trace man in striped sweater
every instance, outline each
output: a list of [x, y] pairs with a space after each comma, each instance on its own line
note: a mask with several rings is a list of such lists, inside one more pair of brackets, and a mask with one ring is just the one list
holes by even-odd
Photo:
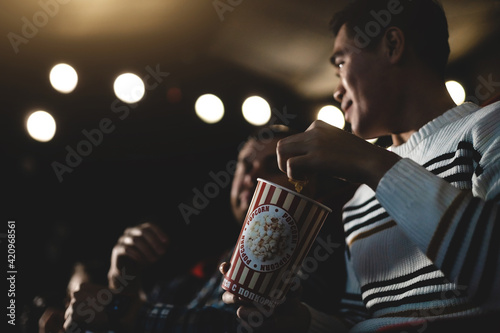
[[[335, 16], [332, 25], [336, 38], [331, 60], [336, 69], [340, 82], [334, 94], [352, 127], [353, 135], [317, 120], [303, 133], [281, 140], [277, 147], [279, 167], [291, 178], [302, 179], [318, 172], [362, 184], [351, 201], [346, 204], [343, 214], [348, 278], [341, 311], [334, 318], [309, 308], [311, 322], [308, 332], [429, 332], [458, 331], [499, 332], [500, 288], [500, 103], [481, 108], [469, 102], [456, 107], [445, 87], [444, 72], [449, 53], [447, 23], [442, 7], [433, 0], [360, 0], [352, 2]], [[388, 150], [370, 144], [363, 140], [387, 135], [392, 137], [393, 146]], [[238, 312], [245, 315], [244, 307]]]

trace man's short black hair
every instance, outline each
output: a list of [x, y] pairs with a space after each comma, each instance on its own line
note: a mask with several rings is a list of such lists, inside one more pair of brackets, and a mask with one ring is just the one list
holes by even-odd
[[435, 0], [351, 0], [345, 8], [333, 16], [331, 23], [331, 29], [336, 37], [341, 27], [345, 24], [347, 28], [347, 33], [350, 38], [356, 38], [355, 43], [356, 47], [369, 49], [376, 47], [387, 29], [394, 26], [398, 27], [403, 31], [407, 43], [411, 45], [420, 59], [439, 75], [443, 77], [450, 52], [448, 26], [445, 14], [441, 4]]

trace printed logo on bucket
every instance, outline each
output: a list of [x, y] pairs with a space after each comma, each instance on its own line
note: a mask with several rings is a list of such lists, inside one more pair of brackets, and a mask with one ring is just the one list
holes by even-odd
[[272, 205], [263, 205], [256, 208], [247, 218], [241, 239], [238, 245], [240, 258], [246, 265], [253, 270], [261, 272], [269, 272], [274, 271], [284, 266], [290, 259], [296, 247], [298, 240], [298, 230], [294, 219], [282, 208]]

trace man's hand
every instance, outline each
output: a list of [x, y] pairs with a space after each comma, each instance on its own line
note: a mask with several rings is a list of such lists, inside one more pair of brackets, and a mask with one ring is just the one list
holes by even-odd
[[[304, 333], [308, 331], [310, 320], [310, 315], [309, 311], [300, 301], [300, 291], [288, 293], [284, 302], [275, 308], [263, 307], [255, 307], [251, 302], [246, 301], [231, 293], [227, 292], [223, 293], [222, 300], [227, 304], [234, 304], [239, 305], [237, 315], [242, 321], [241, 325], [252, 328], [253, 332], [260, 333]], [[229, 263], [222, 263], [219, 268], [220, 272], [224, 275], [229, 269]]]
[[[110, 269], [108, 275], [109, 286], [116, 289], [120, 287], [119, 282], [119, 277], [123, 269], [137, 276], [143, 268], [156, 262], [165, 254], [169, 244], [168, 238], [162, 230], [157, 226], [151, 223], [144, 223], [135, 227], [127, 228], [114, 247], [112, 252]], [[139, 279], [136, 279], [137, 284]]]
[[[113, 293], [106, 287], [83, 282], [79, 287], [73, 290], [69, 305], [66, 310], [64, 318], [65, 319], [64, 328], [66, 332], [70, 332], [74, 331], [78, 328], [82, 329], [101, 330], [108, 329], [110, 325], [109, 321], [105, 312], [106, 305], [110, 303]], [[98, 293], [100, 297], [98, 298]]]
[[63, 331], [64, 317], [64, 310], [58, 308], [48, 307], [44, 312], [40, 318], [38, 323], [39, 327], [39, 333], [61, 333], [65, 331]]
[[[139, 310], [143, 303], [136, 294], [122, 294], [117, 290], [110, 289], [105, 286], [87, 283], [82, 283], [77, 290], [73, 292], [68, 306], [64, 315], [64, 329], [67, 333], [74, 332], [79, 332], [79, 330], [90, 330], [96, 332], [112, 329], [121, 332], [133, 331]], [[128, 301], [121, 304], [120, 314], [119, 318], [110, 318], [110, 304], [114, 306], [113, 299], [116, 295], [124, 296]]]
[[[65, 313], [64, 309], [49, 307], [44, 312], [40, 318], [38, 323], [39, 329], [39, 333], [58, 333], [63, 332], [64, 317]], [[87, 283], [91, 280], [89, 276], [85, 269], [84, 265], [80, 263], [76, 263], [73, 273], [67, 286], [67, 298], [65, 301], [65, 308], [69, 307], [69, 303], [73, 294], [80, 289], [80, 284]]]
[[363, 183], [375, 190], [381, 178], [401, 157], [384, 149], [371, 144], [352, 134], [334, 127], [317, 119], [305, 132], [284, 138], [278, 142], [277, 150], [278, 164], [281, 170], [287, 174], [290, 179], [306, 179], [308, 174], [315, 174], [319, 172], [354, 183]]

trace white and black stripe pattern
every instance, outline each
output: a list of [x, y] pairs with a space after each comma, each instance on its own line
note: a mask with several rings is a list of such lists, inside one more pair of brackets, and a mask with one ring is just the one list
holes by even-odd
[[[436, 175], [455, 185], [461, 189], [472, 189], [472, 175], [478, 176], [484, 171], [479, 163], [481, 159], [481, 154], [475, 149], [471, 143], [465, 142], [460, 142], [456, 150], [439, 156], [423, 164], [424, 167]], [[390, 216], [377, 201], [374, 194], [369, 199], [355, 206], [346, 206], [343, 211], [344, 220], [345, 236], [349, 245], [355, 236], [359, 234], [358, 230], [362, 229], [364, 232], [391, 220]]]
[[[481, 302], [485, 300], [493, 287], [494, 279], [495, 269], [484, 269], [487, 267], [497, 267], [499, 261], [500, 245], [500, 222], [498, 214], [498, 204], [492, 201], [484, 202], [477, 198], [472, 198], [461, 216], [451, 239], [447, 245], [444, 258], [441, 264], [441, 270], [449, 275], [458, 269], [461, 269], [457, 277], [459, 284], [470, 286], [471, 284], [477, 288], [474, 298], [476, 302]], [[473, 272], [483, 271], [482, 275], [473, 275]], [[463, 258], [459, 255], [465, 251]], [[460, 250], [464, 248], [465, 246], [466, 250]], [[487, 252], [486, 256], [482, 255]]]
[[[367, 284], [362, 286], [363, 301], [372, 315], [382, 316], [390, 314], [394, 316], [400, 313], [405, 313], [409, 311], [419, 311], [426, 308], [423, 305], [432, 303], [432, 307], [441, 307], [450, 301], [458, 305], [466, 303], [465, 290], [457, 289], [455, 284], [451, 283], [434, 265], [429, 265], [412, 272], [395, 278]], [[452, 297], [445, 297], [445, 293], [453, 291]]]
[[458, 143], [456, 151], [443, 154], [423, 164], [426, 169], [457, 187], [461, 189], [472, 189], [472, 176], [481, 176], [483, 169], [480, 165], [481, 155], [474, 147], [472, 143], [464, 141]]
[[[500, 198], [500, 156], [500, 102], [493, 106], [480, 110], [477, 106], [466, 104], [449, 111], [425, 126], [412, 136], [406, 145], [393, 148], [394, 152], [406, 159], [391, 175], [376, 194], [366, 186], [362, 186], [343, 210], [348, 265], [354, 268], [354, 275], [349, 276], [351, 286], [359, 282], [360, 295], [371, 317], [366, 323], [358, 325], [361, 333], [363, 327], [378, 327], [420, 318], [469, 316], [480, 313], [485, 309], [500, 308], [499, 294], [500, 258], [500, 213], [498, 209]], [[346, 314], [350, 312], [349, 302], [345, 301]]]
[[[376, 313], [382, 313], [399, 312], [402, 305], [415, 304], [409, 308], [417, 308], [428, 302], [439, 300], [443, 292], [456, 288], [433, 264], [425, 267], [395, 278], [367, 284], [361, 286], [363, 302], [372, 315]], [[483, 172], [479, 164], [481, 156], [470, 143], [460, 141], [456, 150], [437, 157], [423, 164], [428, 170], [458, 187], [465, 189], [471, 189], [473, 175], [479, 175]], [[343, 211], [345, 235], [348, 246], [358, 240], [369, 237], [388, 228], [396, 226], [394, 221], [376, 199], [374, 195], [357, 204], [346, 206]], [[449, 270], [453, 269], [452, 264], [456, 261], [459, 251], [455, 248], [462, 245], [465, 229], [450, 245], [445, 265]], [[454, 294], [456, 299], [464, 297], [461, 291]], [[469, 221], [471, 216], [467, 214], [463, 216], [463, 221]], [[469, 260], [476, 264], [475, 256], [469, 256]], [[477, 246], [482, 244], [476, 240]], [[473, 206], [471, 211], [475, 211]]]
[[364, 237], [380, 229], [382, 229], [386, 226], [391, 223], [391, 219], [389, 215], [378, 202], [373, 194], [373, 196], [359, 204], [352, 206], [345, 207], [343, 211], [344, 229], [346, 241], [349, 246], [351, 244], [356, 240]]

